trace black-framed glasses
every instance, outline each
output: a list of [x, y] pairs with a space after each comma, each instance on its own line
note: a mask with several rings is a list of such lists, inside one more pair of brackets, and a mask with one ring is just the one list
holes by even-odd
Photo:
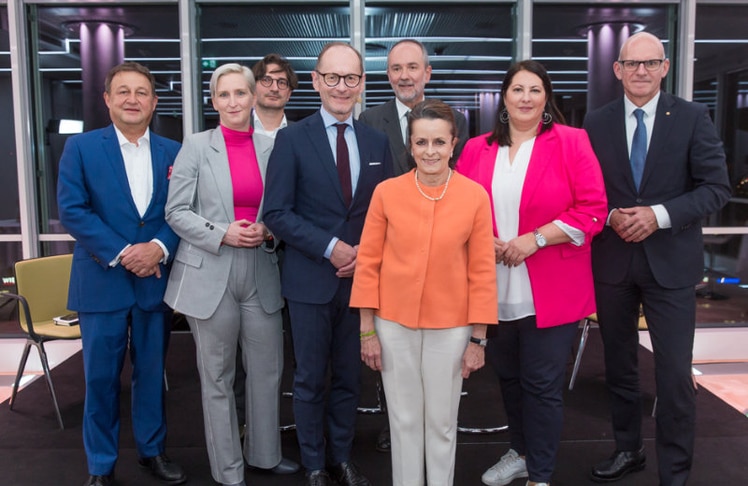
[[265, 87], [270, 88], [272, 87], [274, 82], [276, 83], [279, 90], [285, 90], [289, 88], [289, 81], [284, 78], [279, 78], [275, 79], [269, 76], [265, 76], [259, 79], [260, 84]]
[[632, 72], [637, 70], [642, 63], [647, 71], [655, 71], [660, 68], [663, 63], [664, 63], [665, 59], [651, 59], [649, 60], [619, 60], [618, 62], [622, 67], [625, 71]]
[[349, 88], [353, 88], [357, 87], [360, 83], [363, 75], [355, 74], [351, 74], [341, 75], [334, 73], [323, 73], [317, 70], [315, 70], [322, 78], [325, 84], [329, 87], [335, 87], [339, 84], [341, 79], [343, 79], [345, 86]]

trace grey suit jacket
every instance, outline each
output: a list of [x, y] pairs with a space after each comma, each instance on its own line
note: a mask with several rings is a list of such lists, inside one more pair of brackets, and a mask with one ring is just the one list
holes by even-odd
[[[393, 160], [394, 177], [407, 172], [415, 166], [402, 139], [402, 134], [395, 99], [366, 110], [359, 116], [359, 121], [383, 132], [387, 135]], [[453, 161], [458, 159], [462, 149], [469, 137], [468, 125], [465, 116], [453, 109], [457, 128], [458, 143], [454, 151]]]
[[[220, 127], [188, 136], [185, 140], [173, 166], [166, 206], [166, 220], [181, 239], [174, 261], [164, 299], [169, 306], [186, 315], [200, 319], [206, 319], [214, 313], [226, 289], [235, 249], [224, 247], [221, 243], [230, 223], [235, 220], [232, 183], [225, 143]], [[257, 252], [255, 275], [261, 305], [266, 312], [271, 313], [281, 309], [283, 305], [280, 290], [280, 281], [276, 253], [263, 245]], [[260, 172], [264, 182], [268, 159], [273, 148], [273, 139], [255, 132], [253, 139]], [[262, 203], [259, 209], [258, 221], [262, 221]]]

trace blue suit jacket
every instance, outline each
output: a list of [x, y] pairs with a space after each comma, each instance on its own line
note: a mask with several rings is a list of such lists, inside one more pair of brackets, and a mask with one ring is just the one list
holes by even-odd
[[[723, 147], [705, 105], [689, 102], [662, 91], [657, 107], [656, 116], [639, 191], [635, 186], [630, 166], [626, 136], [624, 102], [621, 98], [587, 115], [583, 123], [602, 168], [608, 200], [608, 209], [663, 204], [671, 219], [672, 228], [658, 230], [647, 238], [642, 243], [651, 270], [659, 285], [666, 288], [681, 288], [696, 284], [703, 276], [703, 244], [701, 222], [703, 217], [718, 210], [728, 201], [730, 190]], [[637, 245], [625, 242], [607, 225], [593, 241], [592, 248], [593, 273], [596, 280], [611, 284], [620, 283], [628, 271], [632, 255]]]
[[392, 166], [389, 144], [385, 134], [354, 120], [353, 124], [360, 154], [361, 168], [356, 190], [349, 208], [345, 206], [334, 158], [321, 116], [318, 112], [279, 131], [268, 163], [264, 209], [264, 222], [276, 236], [286, 243], [282, 275], [282, 291], [285, 298], [305, 303], [320, 304], [329, 302], [335, 294], [341, 279], [335, 275], [336, 269], [323, 254], [334, 236], [353, 246], [358, 244], [373, 190], [379, 182], [391, 176]]
[[135, 304], [145, 310], [168, 310], [162, 301], [168, 278], [168, 266], [161, 264], [161, 279], [155, 277], [139, 278], [120, 265], [108, 266], [126, 245], [145, 242], [157, 237], [167, 248], [171, 258], [176, 250], [179, 239], [166, 222], [164, 211], [167, 195], [170, 169], [180, 147], [178, 142], [150, 133], [153, 174], [153, 196], [145, 215], [141, 218], [133, 201], [121, 152], [114, 126], [107, 127], [71, 137], [67, 141], [60, 161], [58, 187], [58, 202], [61, 222], [76, 240], [71, 277], [68, 304], [69, 309], [84, 312], [107, 312], [129, 308]]

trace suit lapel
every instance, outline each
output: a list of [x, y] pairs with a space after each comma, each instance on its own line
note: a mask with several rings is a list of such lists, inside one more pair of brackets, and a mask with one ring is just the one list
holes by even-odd
[[233, 198], [233, 188], [225, 141], [219, 125], [213, 130], [210, 140], [210, 149], [207, 154], [207, 165], [213, 175], [216, 187], [214, 192], [219, 195], [222, 204], [228, 221], [235, 221]]
[[164, 173], [164, 168], [168, 167], [169, 163], [166, 159], [165, 155], [164, 148], [159, 137], [151, 132], [150, 137], [153, 187], [153, 191], [147, 211], [150, 211], [153, 201], [157, 199], [157, 195], [167, 191], [166, 185], [168, 174]]
[[[273, 148], [275, 139], [267, 135], [254, 131], [252, 137], [260, 173], [263, 185], [263, 192], [265, 189], [265, 180], [268, 161]], [[263, 209], [264, 197], [261, 200], [258, 210], [258, 219], [261, 219]]]
[[110, 125], [102, 140], [103, 150], [106, 155], [105, 159], [111, 166], [112, 172], [115, 176], [121, 191], [125, 195], [131, 209], [138, 218], [139, 213], [134, 201], [132, 195], [122, 153], [116, 133], [113, 125]]
[[623, 178], [633, 193], [637, 193], [629, 160], [629, 152], [627, 138], [626, 119], [625, 106], [622, 97], [621, 99], [610, 108], [611, 112], [604, 117], [604, 119], [611, 120], [610, 133], [613, 152], [616, 156], [612, 158], [616, 166], [608, 167], [608, 171], [620, 174], [615, 178]]
[[400, 170], [395, 173], [406, 173], [410, 168], [408, 165], [406, 148], [403, 140], [400, 122], [395, 101], [391, 100], [388, 105], [383, 117], [384, 126], [384, 130], [390, 142], [393, 156]]
[[344, 205], [344, 200], [341, 186], [336, 167], [334, 155], [331, 148], [325, 126], [321, 115], [318, 111], [309, 122], [305, 128], [310, 142], [316, 153], [316, 157], [310, 155], [310, 160], [316, 160], [321, 164], [323, 172], [327, 175], [331, 185], [334, 189], [340, 200]]
[[667, 160], [667, 157], [663, 157], [661, 154], [666, 148], [668, 144], [664, 141], [668, 140], [676, 119], [676, 115], [673, 111], [674, 100], [671, 96], [664, 92], [661, 93], [656, 110], [655, 120], [646, 159], [639, 191], [643, 190], [652, 173], [656, 172], [658, 163], [662, 160]]
[[522, 191], [520, 207], [520, 214], [524, 214], [530, 202], [534, 200], [537, 191], [551, 160], [555, 160], [558, 157], [552, 155], [558, 151], [558, 140], [555, 129], [542, 134], [535, 139]]

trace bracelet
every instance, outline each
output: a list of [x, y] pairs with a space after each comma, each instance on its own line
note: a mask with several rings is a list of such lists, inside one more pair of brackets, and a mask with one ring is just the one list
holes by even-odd
[[363, 333], [360, 333], [360, 338], [362, 339], [368, 337], [370, 337], [376, 335], [376, 330], [371, 330], [371, 331]]

